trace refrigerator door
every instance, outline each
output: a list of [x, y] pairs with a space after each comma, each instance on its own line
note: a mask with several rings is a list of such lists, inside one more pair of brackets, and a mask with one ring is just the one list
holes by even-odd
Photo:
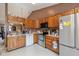
[[60, 38], [59, 43], [67, 46], [74, 47], [74, 14], [70, 15], [68, 15], [60, 17]]
[[76, 16], [76, 48], [78, 48], [79, 50], [79, 13], [77, 13]]

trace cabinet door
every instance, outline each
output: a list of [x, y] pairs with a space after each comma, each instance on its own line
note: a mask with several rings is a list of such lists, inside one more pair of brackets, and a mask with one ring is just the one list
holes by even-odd
[[34, 28], [35, 24], [34, 20], [25, 20], [25, 24], [27, 28]]
[[38, 35], [36, 34], [34, 34], [34, 43], [38, 43]]
[[49, 17], [48, 20], [48, 27], [59, 27], [59, 21], [58, 16], [51, 16], [53, 17]]
[[33, 28], [40, 28], [39, 22], [40, 24], [39, 20], [35, 20], [35, 27]]
[[59, 38], [53, 37], [52, 38], [52, 49], [51, 50], [57, 53], [59, 53]]
[[25, 41], [26, 43], [25, 38], [25, 36], [21, 36], [23, 35], [19, 36], [18, 37], [18, 43], [17, 41], [18, 45], [18, 48], [25, 46]]
[[30, 21], [26, 19], [25, 21], [25, 25], [28, 29], [30, 26]]
[[9, 51], [17, 48], [17, 37], [8, 37], [7, 42], [7, 50]]
[[8, 22], [18, 22], [17, 19], [17, 17], [13, 16], [8, 16]]
[[52, 44], [52, 39], [51, 41], [50, 37], [47, 36], [46, 39], [46, 48], [51, 49], [52, 46], [51, 42]]
[[53, 25], [54, 22], [52, 21], [54, 17], [49, 17], [48, 20], [48, 27], [53, 27], [54, 23]]
[[19, 22], [17, 23], [23, 24], [24, 20], [25, 19], [20, 18], [19, 17], [17, 22]]

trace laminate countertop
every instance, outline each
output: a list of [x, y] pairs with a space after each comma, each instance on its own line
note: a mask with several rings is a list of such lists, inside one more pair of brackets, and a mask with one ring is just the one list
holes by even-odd
[[7, 37], [12, 37], [24, 35], [25, 36], [27, 34], [13, 34], [11, 35], [7, 35]]
[[45, 35], [48, 36], [59, 38], [59, 36], [51, 35]]

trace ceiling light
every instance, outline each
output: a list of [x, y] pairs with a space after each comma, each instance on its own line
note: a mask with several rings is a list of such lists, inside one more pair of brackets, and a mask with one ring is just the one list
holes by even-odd
[[36, 2], [32, 2], [32, 4], [36, 4]]

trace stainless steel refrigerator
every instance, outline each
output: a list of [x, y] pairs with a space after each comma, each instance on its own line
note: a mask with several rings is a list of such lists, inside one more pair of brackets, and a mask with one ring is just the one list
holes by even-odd
[[77, 13], [75, 14], [76, 20], [76, 48], [79, 49], [79, 13]]
[[60, 24], [60, 38], [59, 43], [63, 45], [71, 47], [75, 47], [76, 43], [75, 45], [75, 15], [73, 14], [71, 15], [69, 15], [63, 16], [59, 18]]

